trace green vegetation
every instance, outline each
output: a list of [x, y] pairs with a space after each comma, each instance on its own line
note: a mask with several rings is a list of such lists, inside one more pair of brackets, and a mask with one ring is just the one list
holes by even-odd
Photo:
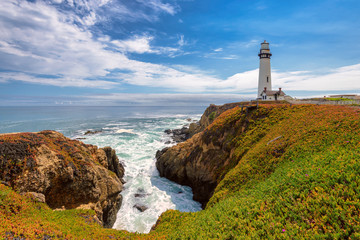
[[214, 112], [211, 112], [208, 118], [209, 118], [209, 121], [213, 121], [215, 119], [216, 115], [216, 111], [212, 111]]
[[229, 160], [229, 165], [234, 167], [224, 170], [224, 177], [219, 183], [205, 210], [195, 213], [182, 213], [178, 211], [170, 210], [161, 215], [154, 231], [146, 235], [138, 235], [102, 228], [90, 220], [93, 213], [75, 210], [69, 211], [53, 211], [43, 204], [37, 203], [14, 192], [7, 187], [0, 185], [0, 236], [24, 236], [29, 239], [42, 238], [47, 235], [53, 238], [82, 239], [138, 238], [159, 239], [360, 239], [360, 109], [355, 107], [303, 105], [272, 105], [266, 104], [250, 112], [248, 116], [238, 108], [231, 109], [221, 115], [208, 127], [208, 131], [216, 133], [233, 129], [234, 133], [227, 139], [231, 144], [233, 154]]
[[[308, 100], [321, 101], [353, 101], [355, 100], [350, 98], [336, 97], [326, 97], [322, 98], [312, 98]], [[306, 102], [306, 99], [302, 99], [305, 100]]]
[[[168, 231], [168, 238], [225, 239], [333, 239], [360, 238], [360, 129], [359, 109], [349, 107], [304, 105], [296, 106], [269, 106], [262, 107], [252, 113], [247, 130], [234, 135], [234, 156], [239, 156], [238, 163], [219, 184], [206, 209], [200, 212], [188, 214], [171, 211], [162, 215], [157, 230]], [[230, 110], [217, 118], [209, 128], [215, 132], [227, 128], [229, 123], [234, 124], [233, 128], [238, 129], [236, 125], [244, 122], [234, 120], [243, 118], [240, 108]]]
[[92, 211], [78, 210], [73, 210], [55, 211], [51, 209], [45, 204], [37, 202], [28, 197], [22, 196], [16, 193], [10, 188], [0, 184], [0, 235], [2, 239], [12, 239], [16, 238], [21, 239], [100, 239], [123, 238], [127, 233], [109, 229], [105, 229], [95, 222], [93, 216], [96, 214]]
[[324, 98], [328, 101], [353, 101], [353, 99], [346, 98], [342, 98], [338, 97], [340, 98]]

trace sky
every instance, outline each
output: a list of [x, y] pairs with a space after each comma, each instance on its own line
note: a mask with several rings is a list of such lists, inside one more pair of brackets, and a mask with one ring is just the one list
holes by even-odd
[[259, 51], [261, 42], [266, 40], [270, 43], [273, 90], [281, 87], [286, 94], [298, 98], [321, 97], [332, 94], [360, 94], [360, 0], [354, 0], [199, 0], [0, 0], [0, 106], [52, 105], [157, 106], [179, 106], [219, 104], [256, 98], [258, 81]]

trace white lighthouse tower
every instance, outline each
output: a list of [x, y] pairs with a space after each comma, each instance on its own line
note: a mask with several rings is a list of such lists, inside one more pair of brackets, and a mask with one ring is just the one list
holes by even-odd
[[260, 59], [259, 75], [258, 86], [258, 98], [262, 98], [261, 94], [264, 90], [264, 89], [268, 91], [272, 91], [271, 78], [271, 72], [270, 59], [272, 55], [270, 51], [269, 44], [266, 40], [261, 44], [260, 52], [258, 55]]

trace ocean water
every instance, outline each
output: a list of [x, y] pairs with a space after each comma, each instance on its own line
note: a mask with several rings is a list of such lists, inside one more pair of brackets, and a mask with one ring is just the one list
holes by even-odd
[[[161, 213], [169, 209], [176, 209], [182, 211], [201, 211], [201, 204], [192, 200], [192, 192], [191, 188], [179, 185], [164, 178], [160, 177], [155, 165], [155, 151], [174, 144], [165, 144], [171, 140], [170, 136], [164, 133], [165, 129], [181, 128], [182, 126], [187, 125], [192, 121], [198, 120], [206, 107], [0, 107], [0, 133], [19, 132], [34, 132], [44, 130], [56, 130], [71, 138], [84, 138], [83, 142], [96, 145], [100, 147], [109, 146], [115, 149], [120, 162], [125, 165], [124, 188], [122, 193], [123, 199], [123, 204], [117, 215], [117, 219], [114, 225], [114, 229], [127, 230], [133, 232], [147, 233], [156, 222]], [[88, 130], [101, 132], [91, 135], [83, 135]], [[136, 205], [148, 208], [142, 212], [137, 209]]]

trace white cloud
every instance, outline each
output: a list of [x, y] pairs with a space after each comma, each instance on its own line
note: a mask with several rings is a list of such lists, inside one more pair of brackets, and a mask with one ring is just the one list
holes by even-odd
[[184, 39], [184, 35], [180, 35], [180, 38], [178, 42], [178, 45], [181, 47], [187, 44], [185, 40]]
[[360, 90], [360, 64], [357, 64], [348, 66], [336, 68], [324, 73], [315, 73], [306, 71], [290, 72], [282, 72], [274, 71], [272, 78], [276, 86], [283, 86], [283, 88], [290, 90], [320, 91], [322, 90], [331, 91]]
[[229, 55], [225, 53], [221, 52], [223, 51], [221, 47], [220, 49], [217, 49], [212, 52], [208, 53], [207, 53], [203, 56], [206, 58], [218, 59], [229, 60], [238, 59], [238, 56], [233, 54], [229, 54]]
[[63, 0], [53, 0], [51, 1], [57, 4], [59, 4], [63, 2]]
[[122, 40], [116, 40], [110, 41], [123, 52], [133, 52], [142, 54], [143, 53], [151, 53], [155, 51], [151, 49], [150, 45], [150, 41], [153, 40], [153, 37], [147, 36], [136, 36], [131, 39], [120, 41]]
[[236, 55], [231, 55], [227, 56], [219, 57], [219, 59], [229, 60], [238, 59], [238, 56]]
[[[171, 57], [176, 56], [176, 52], [177, 53], [183, 52], [179, 49], [181, 48], [167, 47], [151, 46], [151, 42], [154, 38], [153, 36], [148, 36], [146, 35], [142, 36], [135, 36], [130, 39], [124, 40], [114, 40], [110, 42], [120, 51], [124, 53], [136, 53], [140, 54], [147, 53], [160, 54], [167, 55]], [[99, 40], [104, 42], [106, 45], [109, 40], [110, 39], [105, 37], [100, 39]]]
[[147, 6], [155, 10], [156, 11], [161, 12], [165, 12], [169, 14], [174, 15], [177, 11], [177, 7], [172, 5], [168, 3], [162, 3], [162, 1], [160, 0], [137, 0], [137, 1], [142, 3]]
[[109, 81], [95, 80], [77, 79], [66, 76], [64, 77], [43, 77], [33, 76], [29, 74], [8, 72], [6, 72], [1, 74], [0, 81], [3, 80], [3, 82], [8, 81], [20, 81], [37, 84], [45, 85], [49, 85], [61, 87], [87, 87], [94, 88], [111, 89], [120, 84], [118, 83]]
[[[253, 39], [245, 42], [235, 42], [231, 44], [230, 45], [231, 48], [248, 48], [257, 47], [261, 45], [259, 44], [263, 41], [257, 39]], [[274, 45], [272, 42], [272, 46]]]
[[[116, 88], [125, 83], [133, 85], [155, 87], [169, 89], [173, 91], [193, 93], [210, 92], [255, 93], [257, 88], [258, 69], [235, 74], [225, 79], [189, 66], [168, 66], [143, 62], [129, 59], [125, 54], [127, 52], [165, 54], [174, 55], [182, 53], [178, 48], [166, 47], [151, 47], [152, 36], [144, 35], [125, 40], [112, 40], [107, 35], [96, 39], [86, 25], [75, 24], [73, 20], [77, 15], [59, 12], [54, 6], [40, 2], [31, 2], [16, 0], [0, 1], [0, 65], [2, 69], [0, 76], [1, 81], [20, 81], [58, 86], [66, 86], [104, 88]], [[273, 70], [273, 87], [282, 87], [286, 90], [359, 90], [360, 64], [338, 68], [321, 75], [309, 72], [282, 72]], [[186, 44], [183, 35], [180, 35], [179, 45]], [[259, 43], [253, 40], [243, 46], [248, 46]], [[109, 3], [108, 1], [98, 1], [98, 5]], [[40, 75], [50, 75], [55, 77], [35, 77]], [[152, 1], [153, 4], [160, 4], [160, 1]], [[221, 57], [236, 58], [231, 55]], [[115, 45], [117, 49], [110, 48]], [[218, 48], [216, 52], [222, 52]]]

